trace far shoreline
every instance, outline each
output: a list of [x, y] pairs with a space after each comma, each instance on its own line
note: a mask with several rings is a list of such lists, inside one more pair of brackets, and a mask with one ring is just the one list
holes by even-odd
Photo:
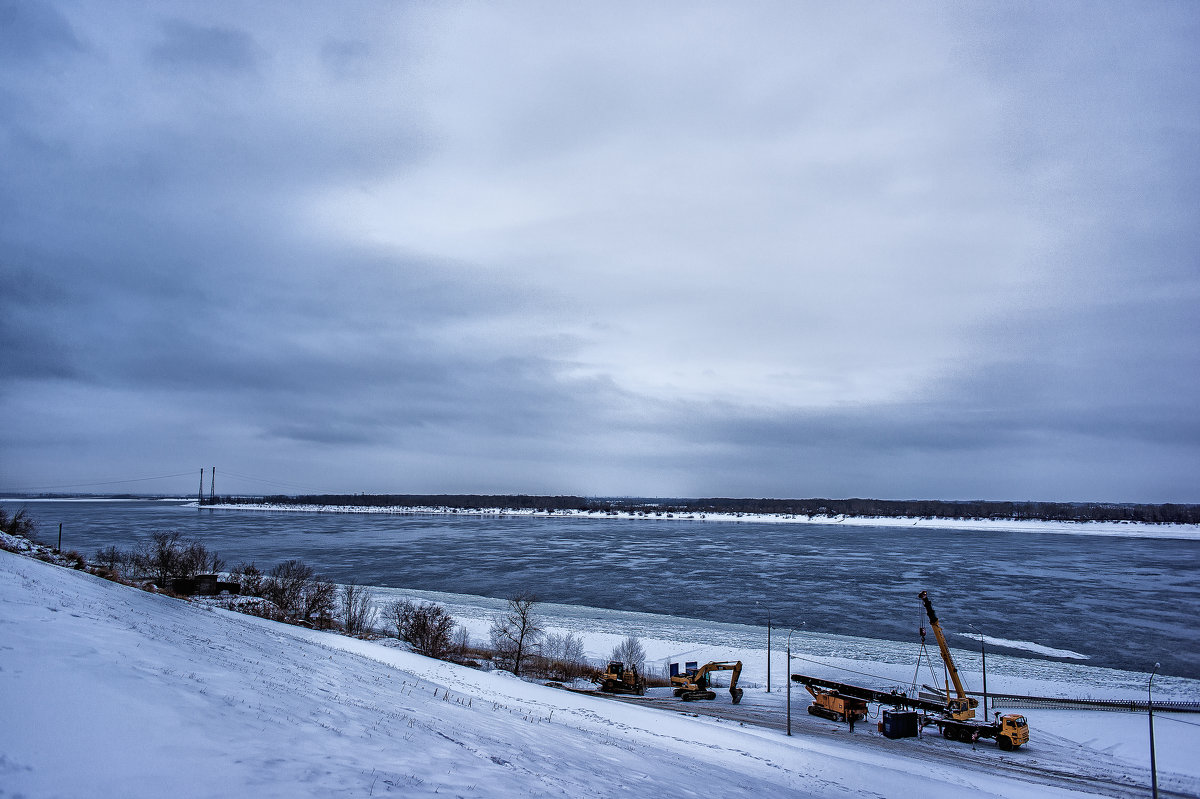
[[1126, 521], [1076, 521], [975, 518], [870, 516], [803, 514], [650, 511], [513, 508], [464, 508], [445, 506], [401, 506], [320, 505], [296, 503], [227, 503], [201, 504], [194, 500], [183, 506], [205, 509], [275, 512], [407, 515], [449, 515], [483, 517], [597, 518], [604, 519], [751, 523], [841, 525], [852, 527], [907, 527], [987, 532], [1016, 532], [1172, 539], [1200, 542], [1200, 525], [1194, 524], [1134, 522]]

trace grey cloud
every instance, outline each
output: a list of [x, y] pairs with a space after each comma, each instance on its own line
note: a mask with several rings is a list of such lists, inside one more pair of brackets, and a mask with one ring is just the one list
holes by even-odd
[[329, 39], [322, 44], [320, 54], [323, 62], [332, 75], [339, 79], [347, 79], [362, 75], [367, 68], [367, 61], [370, 54], [370, 48], [367, 42], [360, 40]]
[[190, 67], [235, 72], [252, 71], [261, 58], [261, 52], [250, 35], [244, 31], [228, 27], [199, 25], [180, 19], [172, 19], [161, 24], [161, 39], [149, 50], [149, 57], [153, 63], [171, 67]]
[[[50, 484], [57, 459], [108, 469], [104, 453], [128, 452], [127, 465], [213, 456], [254, 462], [269, 476], [312, 484], [335, 472], [344, 490], [492, 490], [609, 493], [901, 496], [1194, 499], [1184, 477], [1200, 473], [1194, 399], [1200, 389], [1196, 201], [1199, 194], [1195, 51], [1182, 31], [1198, 14], [1184, 6], [1139, 10], [931, 7], [873, 14], [788, 4], [747, 12], [635, 6], [612, 12], [537, 8], [365, 13], [309, 7], [314, 17], [219, 3], [91, 12], [87, 6], [2, 5], [31, 40], [23, 63], [56, 66], [0, 74], [0, 400], [23, 429], [0, 434], [6, 461]], [[1136, 44], [1162, 37], [1162, 47], [1113, 62], [1126, 16]], [[63, 57], [86, 47], [93, 63]]]
[[70, 23], [53, 5], [37, 0], [0, 0], [0, 61], [12, 64], [38, 64], [53, 56], [66, 53], [82, 52], [84, 48]]

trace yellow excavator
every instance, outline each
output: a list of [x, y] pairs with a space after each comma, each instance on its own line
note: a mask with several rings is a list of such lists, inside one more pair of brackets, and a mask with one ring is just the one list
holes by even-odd
[[940, 653], [956, 692], [951, 696], [949, 681], [945, 687], [946, 704], [941, 716], [931, 719], [932, 723], [936, 724], [945, 738], [973, 743], [982, 738], [995, 738], [1000, 750], [1009, 751], [1027, 743], [1029, 738], [1027, 721], [1022, 715], [1011, 714], [1002, 716], [997, 712], [995, 722], [974, 719], [978, 700], [966, 694], [927, 591], [921, 591], [918, 596], [922, 602], [939, 646]]
[[697, 668], [689, 668], [682, 674], [672, 674], [670, 680], [675, 695], [684, 701], [705, 700], [714, 700], [717, 694], [709, 688], [709, 674], [719, 671], [732, 671], [729, 690], [733, 704], [739, 704], [744, 692], [737, 685], [742, 667], [741, 661], [729, 662], [718, 662], [714, 661]]

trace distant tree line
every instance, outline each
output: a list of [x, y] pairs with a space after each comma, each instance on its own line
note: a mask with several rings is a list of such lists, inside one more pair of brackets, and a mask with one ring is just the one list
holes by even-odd
[[1003, 519], [1081, 521], [1120, 521], [1154, 523], [1200, 523], [1200, 504], [1147, 504], [1048, 502], [908, 500], [848, 499], [815, 499], [797, 500], [717, 498], [713, 499], [683, 500], [680, 504], [681, 509], [691, 512], [720, 512], [773, 513], [803, 515], [825, 515], [904, 517], [935, 517], [957, 519]]
[[320, 495], [245, 497], [217, 497], [216, 503], [258, 502], [269, 504], [369, 507], [440, 507], [469, 512], [492, 508], [549, 511], [569, 510], [593, 513], [625, 512], [648, 515], [672, 513], [724, 513], [814, 515], [840, 515], [856, 517], [934, 517], [954, 519], [997, 519], [1163, 523], [1200, 524], [1200, 504], [1140, 504], [1126, 503], [1011, 501], [886, 500], [857, 498], [835, 499], [704, 498], [700, 499], [590, 498], [574, 496], [495, 495], [328, 494]]

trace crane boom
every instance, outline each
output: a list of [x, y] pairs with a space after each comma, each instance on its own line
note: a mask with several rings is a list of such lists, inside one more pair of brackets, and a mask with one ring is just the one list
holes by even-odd
[[948, 699], [948, 703], [956, 718], [973, 718], [975, 714], [974, 709], [978, 703], [973, 697], [968, 697], [962, 683], [951, 655], [939, 622], [928, 595], [928, 591], [922, 590], [917, 597], [922, 601], [939, 646], [941, 656], [946, 666], [956, 692], [956, 698]]

